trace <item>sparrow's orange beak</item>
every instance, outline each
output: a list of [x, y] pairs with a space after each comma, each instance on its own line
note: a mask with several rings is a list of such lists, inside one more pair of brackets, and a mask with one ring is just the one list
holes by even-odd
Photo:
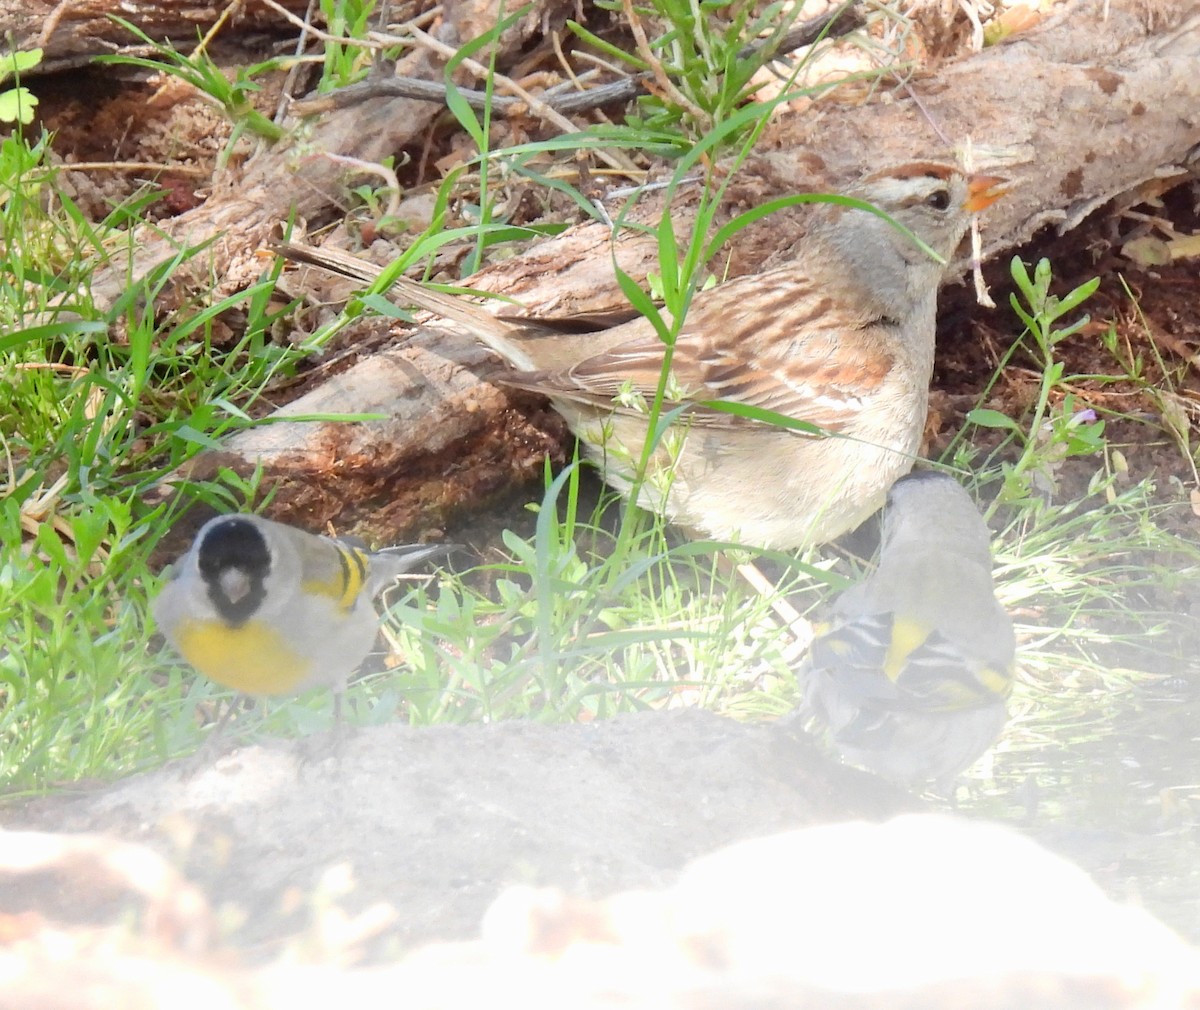
[[1006, 187], [1008, 180], [1001, 177], [975, 174], [968, 179], [968, 197], [963, 206], [971, 213], [978, 213], [1000, 199], [1008, 191]]

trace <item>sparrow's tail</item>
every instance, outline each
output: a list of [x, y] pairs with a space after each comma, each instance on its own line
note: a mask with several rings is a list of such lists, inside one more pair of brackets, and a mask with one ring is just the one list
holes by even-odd
[[[522, 323], [506, 321], [495, 316], [483, 307], [462, 297], [446, 294], [429, 288], [401, 276], [394, 281], [390, 290], [391, 296], [401, 304], [411, 304], [460, 325], [519, 370], [534, 371], [537, 367], [522, 347], [519, 336], [527, 327]], [[330, 273], [369, 284], [378, 279], [385, 268], [345, 252], [296, 243], [276, 242], [271, 247], [286, 259], [320, 268]]]

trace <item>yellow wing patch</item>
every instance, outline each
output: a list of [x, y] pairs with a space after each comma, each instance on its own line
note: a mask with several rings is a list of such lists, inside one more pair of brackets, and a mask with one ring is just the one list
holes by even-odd
[[366, 581], [369, 563], [369, 557], [364, 551], [334, 542], [340, 567], [330, 580], [311, 579], [303, 581], [302, 590], [308, 594], [324, 596], [333, 600], [341, 610], [348, 611], [353, 607]]
[[219, 621], [188, 620], [180, 627], [177, 636], [180, 654], [195, 668], [219, 684], [253, 695], [279, 695], [291, 693], [308, 680], [312, 672], [312, 659], [296, 654], [276, 630], [259, 621], [250, 621], [237, 628], [231, 628]]
[[978, 670], [975, 675], [981, 684], [988, 690], [1000, 697], [1007, 697], [1011, 692], [1015, 671], [1015, 664], [1011, 664], [1007, 669], [1003, 669], [987, 665]]
[[917, 622], [896, 617], [893, 622], [891, 640], [883, 666], [884, 673], [893, 682], [897, 680], [912, 652], [925, 643], [933, 629]]

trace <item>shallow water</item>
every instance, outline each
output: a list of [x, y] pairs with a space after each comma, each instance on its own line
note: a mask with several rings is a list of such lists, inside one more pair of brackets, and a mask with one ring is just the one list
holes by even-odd
[[972, 790], [960, 791], [958, 810], [1011, 823], [1086, 870], [1114, 899], [1141, 904], [1194, 943], [1200, 943], [1200, 696], [1200, 690], [1175, 679], [1125, 693], [1108, 702], [1089, 739], [1075, 739], [1065, 746], [1055, 742], [1053, 716], [1035, 714], [1016, 728], [1018, 737], [1029, 737], [1031, 729], [1042, 731], [1042, 745], [1000, 743], [993, 757], [993, 779]]

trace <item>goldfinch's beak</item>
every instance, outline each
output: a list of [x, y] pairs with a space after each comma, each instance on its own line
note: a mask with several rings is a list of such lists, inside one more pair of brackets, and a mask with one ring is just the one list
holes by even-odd
[[220, 574], [218, 581], [221, 591], [230, 602], [235, 604], [248, 594], [250, 587], [250, 580], [246, 573], [236, 568], [230, 568]]
[[1007, 193], [1006, 185], [1008, 180], [1001, 177], [975, 174], [968, 179], [968, 198], [964, 204], [965, 209], [972, 213], [977, 213], [988, 207]]

